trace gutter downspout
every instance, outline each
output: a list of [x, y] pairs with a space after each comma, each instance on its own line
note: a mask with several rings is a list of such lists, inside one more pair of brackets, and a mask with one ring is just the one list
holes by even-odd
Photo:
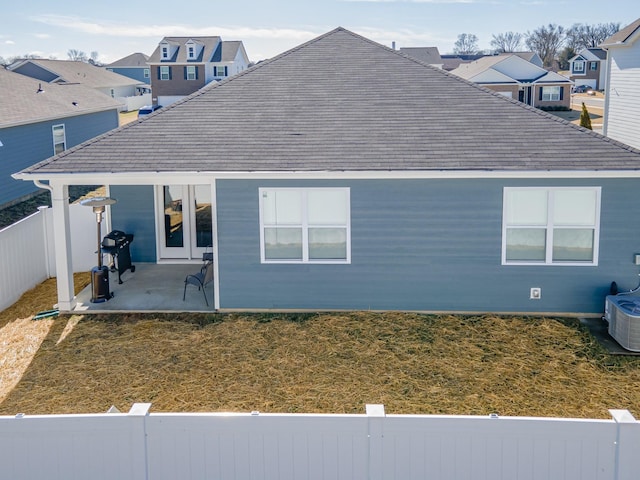
[[[43, 229], [44, 235], [44, 251], [45, 257], [47, 278], [51, 278], [51, 262], [49, 252], [49, 245], [51, 245], [50, 238], [50, 232], [48, 231], [47, 224], [46, 211], [48, 207], [42, 206], [38, 208], [39, 212], [42, 216]], [[53, 189], [49, 184], [45, 184], [38, 180], [32, 180], [36, 187], [47, 190], [53, 195]]]

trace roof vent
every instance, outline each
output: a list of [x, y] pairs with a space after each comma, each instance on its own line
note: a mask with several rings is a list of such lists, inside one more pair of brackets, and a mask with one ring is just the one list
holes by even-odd
[[43, 93], [44, 91], [41, 86], [41, 83], [39, 83], [39, 86], [37, 91], [35, 92], [38, 93]]

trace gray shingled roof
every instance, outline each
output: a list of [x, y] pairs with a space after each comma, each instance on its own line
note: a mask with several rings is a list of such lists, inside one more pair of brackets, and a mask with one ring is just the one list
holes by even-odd
[[603, 41], [600, 46], [605, 47], [625, 43], [640, 27], [640, 18], [639, 18], [616, 33]]
[[108, 96], [84, 85], [69, 85], [49, 84], [0, 68], [0, 128], [80, 115], [93, 112], [118, 109], [120, 103]]
[[129, 55], [104, 66], [107, 67], [146, 67], [149, 59], [149, 56], [143, 53], [138, 52]]
[[[199, 61], [204, 62], [209, 62], [221, 40], [220, 36], [203, 36], [201, 37], [164, 37], [149, 58], [149, 63], [153, 64], [171, 62], [184, 63], [188, 63], [186, 43], [190, 40], [204, 47], [199, 57]], [[161, 48], [160, 44], [165, 42], [178, 47], [177, 51], [171, 60], [163, 60], [161, 57]]]
[[57, 173], [211, 172], [362, 171], [495, 170], [518, 171], [639, 169], [640, 151], [564, 121], [404, 55], [344, 29], [339, 28], [219, 83], [214, 83], [142, 120], [129, 124], [23, 171], [41, 179]]
[[238, 51], [242, 45], [242, 41], [222, 41], [216, 50], [211, 58], [211, 62], [229, 62], [234, 61], [237, 55]]
[[30, 59], [25, 62], [30, 62], [40, 66], [59, 76], [59, 81], [74, 84], [79, 83], [92, 88], [110, 88], [122, 86], [140, 85], [140, 82], [127, 77], [84, 62], [64, 60], [34, 59]]
[[438, 47], [403, 47], [405, 48], [400, 48], [400, 52], [410, 56], [424, 63], [432, 65], [441, 65], [444, 63], [437, 48]]

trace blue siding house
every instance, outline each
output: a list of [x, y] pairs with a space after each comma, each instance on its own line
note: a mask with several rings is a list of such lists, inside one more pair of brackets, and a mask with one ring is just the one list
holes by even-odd
[[[640, 160], [639, 151], [487, 89], [338, 27], [330, 32], [222, 82], [212, 84], [185, 99], [99, 139], [19, 172], [17, 178], [51, 183], [53, 198], [64, 199], [68, 185], [106, 183], [117, 203], [111, 207], [112, 227], [135, 234], [131, 252], [135, 262], [176, 264], [197, 261], [210, 244], [215, 257], [215, 310], [332, 310], [353, 309], [556, 314], [601, 316], [611, 281], [623, 289], [636, 286], [639, 268], [634, 262], [640, 236]], [[61, 309], [74, 310], [72, 275], [59, 276], [58, 298]], [[57, 225], [58, 272], [71, 271], [64, 225]], [[60, 219], [65, 219], [65, 202], [53, 203]]]
[[118, 102], [92, 89], [79, 85], [66, 85], [49, 84], [0, 68], [0, 209], [23, 199], [40, 190], [34, 184], [16, 180], [11, 177], [13, 173], [118, 127]]
[[148, 64], [149, 56], [142, 53], [134, 53], [103, 67], [107, 70], [136, 80], [141, 83], [150, 84], [150, 68]]

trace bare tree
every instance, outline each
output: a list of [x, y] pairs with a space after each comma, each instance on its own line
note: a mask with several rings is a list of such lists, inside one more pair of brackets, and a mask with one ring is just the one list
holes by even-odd
[[103, 66], [103, 64], [98, 60], [99, 54], [97, 51], [92, 51], [88, 60], [88, 64], [89, 63], [95, 66]]
[[490, 43], [496, 52], [500, 53], [517, 52], [521, 47], [523, 39], [523, 35], [519, 33], [508, 31], [510, 32], [503, 33], [496, 35], [492, 35], [492, 39]]
[[454, 50], [453, 50], [455, 54], [477, 54], [479, 50], [478, 45], [478, 37], [473, 34], [461, 33], [463, 34], [458, 35], [457, 40], [454, 45]]
[[88, 61], [88, 58], [86, 54], [82, 51], [74, 49], [70, 49], [67, 53], [69, 59], [73, 61], [77, 61], [86, 62]]
[[540, 27], [532, 32], [527, 32], [525, 42], [528, 48], [539, 55], [543, 61], [543, 65], [546, 69], [552, 67], [557, 55], [565, 40], [565, 29], [561, 26], [554, 24]]
[[607, 38], [620, 30], [620, 23], [611, 23], [599, 24], [595, 25], [575, 24], [566, 31], [567, 45], [577, 51], [583, 48], [593, 48], [598, 46]]

